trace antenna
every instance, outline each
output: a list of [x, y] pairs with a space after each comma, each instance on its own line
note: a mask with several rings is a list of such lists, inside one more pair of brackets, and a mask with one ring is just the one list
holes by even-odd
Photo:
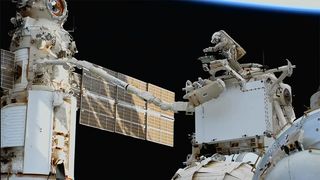
[[263, 71], [267, 70], [266, 69], [265, 65], [265, 61], [264, 50], [262, 48], [262, 59]]
[[71, 33], [75, 32], [75, 28], [76, 30], [75, 25], [75, 16], [72, 16], [72, 28], [73, 29], [69, 30], [66, 31], [70, 33], [71, 31]]

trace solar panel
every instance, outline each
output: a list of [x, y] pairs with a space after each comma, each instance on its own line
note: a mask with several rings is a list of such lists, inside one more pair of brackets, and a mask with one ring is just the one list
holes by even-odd
[[173, 146], [173, 138], [174, 120], [172, 119], [167, 118], [163, 116], [162, 116], [159, 114], [158, 116], [152, 115], [148, 115], [147, 118], [147, 140], [158, 143], [170, 146]]
[[[98, 95], [104, 96], [112, 99], [116, 99], [116, 86], [108, 82], [104, 81], [98, 77], [94, 75], [92, 75], [89, 71], [85, 70], [83, 70], [82, 83], [82, 88], [87, 91], [89, 91]], [[114, 76], [116, 76], [116, 72], [109, 70], [104, 68], [108, 73]]]
[[80, 121], [80, 125], [81, 124], [108, 131], [114, 132], [115, 120], [115, 102], [109, 99], [98, 96], [94, 94], [88, 93], [84, 94], [84, 92], [81, 97]]
[[[121, 88], [103, 80], [86, 70], [83, 70], [82, 79], [82, 86], [78, 89], [81, 93], [80, 124], [116, 133], [165, 145], [173, 146], [173, 137], [174, 113], [169, 111], [163, 111], [158, 107], [143, 100], [137, 96], [126, 91]], [[141, 90], [151, 92], [157, 97], [167, 102], [174, 102], [174, 93], [170, 91], [134, 78], [121, 73], [118, 73], [108, 69], [102, 68], [110, 74], [132, 85]], [[74, 81], [77, 82], [81, 81], [79, 77], [76, 77]]]
[[[173, 146], [173, 142], [174, 122], [174, 112], [161, 110], [159, 106], [149, 103], [147, 105], [147, 135], [146, 139], [150, 141], [170, 146]], [[148, 91], [161, 100], [169, 103], [173, 103], [175, 99], [175, 93], [165, 89], [152, 84], [148, 83], [148, 88], [147, 86]]]
[[[153, 95], [157, 97], [163, 101], [170, 103], [173, 103], [175, 100], [175, 93], [165, 89], [152, 84], [148, 83], [148, 92], [152, 93]], [[148, 104], [148, 109], [150, 109], [154, 111], [158, 112], [169, 117], [173, 119], [174, 113], [173, 111], [169, 111], [161, 110], [160, 107], [157, 106], [153, 104], [149, 103]]]
[[1, 49], [1, 88], [5, 90], [13, 89], [14, 79], [14, 64], [15, 54], [12, 52], [5, 50]]
[[[132, 104], [136, 106], [139, 106], [145, 109], [146, 107], [146, 102], [137, 96], [126, 91], [120, 88], [118, 88], [117, 95], [117, 100], [119, 101], [123, 101], [127, 103]], [[121, 80], [130, 84], [141, 90], [146, 91], [147, 89], [147, 83], [144, 82], [129, 76], [125, 75], [119, 72], [117, 77]]]
[[122, 104], [117, 104], [116, 108], [116, 127], [115, 131], [118, 133], [125, 135], [131, 136], [136, 138], [145, 139], [145, 111], [142, 109], [137, 109], [137, 107], [133, 107], [121, 105]]

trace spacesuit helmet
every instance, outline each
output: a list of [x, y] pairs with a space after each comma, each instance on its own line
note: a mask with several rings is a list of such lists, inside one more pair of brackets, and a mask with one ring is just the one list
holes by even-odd
[[212, 35], [211, 42], [212, 44], [216, 44], [220, 41], [221, 37], [221, 33], [220, 32], [216, 32]]

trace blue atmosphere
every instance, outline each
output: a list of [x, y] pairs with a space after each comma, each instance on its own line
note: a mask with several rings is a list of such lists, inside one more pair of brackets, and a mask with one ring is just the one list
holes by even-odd
[[222, 5], [237, 7], [243, 8], [247, 8], [261, 10], [275, 11], [279, 12], [292, 13], [307, 14], [320, 15], [320, 7], [311, 7], [313, 8], [307, 7], [289, 6], [274, 4], [261, 3], [255, 2], [241, 1], [241, 2], [233, 0], [188, 0], [197, 3], [215, 4]]

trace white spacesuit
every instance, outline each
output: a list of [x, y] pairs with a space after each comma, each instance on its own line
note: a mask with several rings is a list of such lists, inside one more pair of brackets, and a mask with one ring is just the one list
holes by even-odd
[[235, 60], [236, 52], [236, 45], [225, 35], [220, 31], [216, 32], [212, 35], [211, 42], [211, 43], [215, 46], [206, 48], [203, 50], [205, 53], [212, 52], [217, 53], [221, 55], [228, 60]]
[[236, 42], [222, 30], [216, 32], [212, 35], [211, 42], [214, 46], [212, 47], [208, 47], [204, 49], [203, 50], [204, 53], [211, 53], [215, 56], [216, 60], [221, 60], [226, 59], [229, 63], [236, 71], [237, 72], [241, 73], [242, 69], [240, 65], [237, 61], [238, 59], [242, 57], [238, 56], [238, 52], [237, 45], [240, 48]]

